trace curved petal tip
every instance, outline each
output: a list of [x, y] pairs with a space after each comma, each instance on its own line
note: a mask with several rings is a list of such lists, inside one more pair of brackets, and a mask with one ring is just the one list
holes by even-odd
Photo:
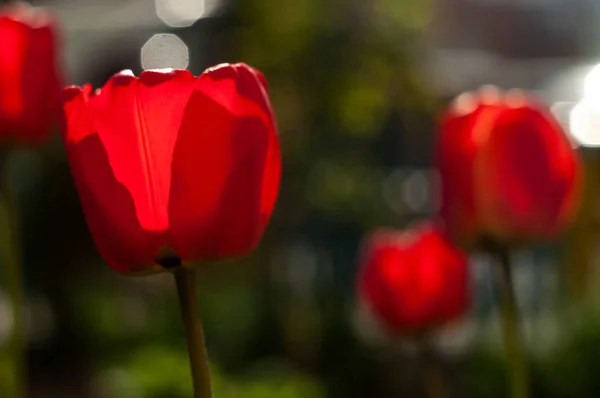
[[161, 69], [149, 69], [142, 72], [139, 77], [139, 80], [143, 83], [149, 86], [159, 84], [172, 79], [177, 78], [192, 79], [193, 75], [188, 69], [182, 69], [165, 68]]
[[82, 92], [81, 87], [75, 85], [71, 85], [64, 88], [62, 92], [62, 101], [65, 102], [71, 101], [73, 99]]

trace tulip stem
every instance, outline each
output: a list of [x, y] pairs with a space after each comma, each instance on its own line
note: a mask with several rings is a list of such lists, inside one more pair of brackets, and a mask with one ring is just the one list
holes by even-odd
[[421, 353], [422, 367], [424, 375], [425, 386], [428, 398], [446, 398], [447, 394], [445, 386], [443, 371], [434, 347], [432, 343], [429, 339], [427, 339], [421, 342]]
[[11, 331], [10, 342], [7, 348], [13, 364], [13, 376], [12, 385], [6, 387], [11, 391], [6, 394], [11, 398], [20, 398], [25, 397], [25, 387], [24, 378], [25, 368], [24, 319], [23, 308], [24, 304], [23, 279], [22, 275], [20, 241], [17, 211], [14, 195], [10, 170], [8, 162], [9, 154], [5, 152], [0, 160], [2, 169], [0, 179], [0, 220], [3, 238], [2, 258], [6, 290], [10, 300], [13, 318], [13, 326]]
[[182, 319], [186, 331], [187, 345], [194, 388], [194, 398], [213, 398], [208, 356], [205, 344], [205, 339], [197, 305], [195, 273], [182, 267], [174, 271]]
[[529, 374], [524, 351], [519, 330], [519, 321], [518, 310], [514, 288], [510, 258], [508, 250], [504, 248], [498, 248], [496, 251], [499, 261], [499, 276], [501, 295], [501, 310], [502, 314], [501, 319], [504, 342], [507, 353], [508, 371], [510, 375], [511, 393], [511, 398], [527, 398], [529, 395]]

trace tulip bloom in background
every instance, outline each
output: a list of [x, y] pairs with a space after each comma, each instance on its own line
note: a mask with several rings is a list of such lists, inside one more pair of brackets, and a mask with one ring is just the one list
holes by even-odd
[[467, 93], [458, 97], [443, 117], [439, 130], [437, 157], [442, 183], [442, 205], [441, 214], [449, 232], [457, 242], [470, 246], [484, 240], [492, 240], [501, 245], [519, 244], [552, 239], [562, 232], [575, 215], [579, 204], [582, 178], [582, 171], [580, 159], [563, 130], [547, 109], [534, 99], [520, 91], [502, 93], [494, 88], [488, 87], [476, 93]]
[[57, 61], [57, 32], [55, 20], [46, 11], [18, 2], [0, 8], [0, 140], [13, 140], [25, 144], [37, 143], [48, 137], [52, 129], [56, 112], [59, 108], [60, 93], [62, 86], [59, 68]]
[[427, 363], [428, 387], [430, 395], [434, 397], [443, 395], [441, 374], [431, 357], [432, 353], [427, 340], [429, 334], [439, 327], [460, 317], [468, 310], [470, 299], [467, 256], [452, 244], [437, 226], [430, 224], [423, 224], [415, 228], [405, 231], [398, 231], [390, 229], [380, 229], [371, 234], [364, 242], [360, 256], [360, 268], [357, 281], [358, 300], [370, 311], [381, 325], [391, 336], [415, 338], [421, 347], [424, 359]]
[[580, 202], [583, 172], [580, 158], [557, 121], [541, 103], [518, 89], [504, 93], [494, 87], [487, 86], [474, 93], [465, 93], [457, 98], [442, 119], [438, 137], [437, 160], [442, 182], [442, 217], [451, 236], [459, 243], [466, 246], [478, 246], [496, 255], [499, 261], [498, 273], [502, 297], [502, 326], [511, 377], [511, 393], [514, 398], [526, 398], [529, 394], [528, 372], [518, 329], [518, 316], [511, 272], [509, 249], [513, 246], [555, 239], [576, 215]]
[[11, 340], [2, 349], [2, 361], [8, 361], [10, 366], [2, 366], [2, 369], [10, 369], [13, 373], [10, 377], [2, 375], [3, 380], [13, 380], [0, 386], [0, 395], [13, 398], [24, 397], [26, 393], [24, 377], [25, 362], [24, 343], [23, 295], [17, 211], [11, 185], [9, 158], [13, 144], [33, 145], [43, 142], [51, 134], [59, 102], [62, 85], [58, 61], [57, 25], [52, 16], [42, 9], [32, 7], [26, 3], [18, 2], [0, 7], [0, 188], [0, 234], [8, 240], [3, 246], [1, 257], [3, 278], [6, 290], [12, 303], [13, 324]]
[[224, 64], [209, 69], [196, 78], [187, 70], [149, 70], [136, 77], [128, 70], [113, 76], [102, 89], [94, 91], [90, 86], [65, 88], [63, 97], [64, 119], [61, 127], [69, 162], [91, 232], [101, 255], [112, 268], [123, 273], [143, 273], [174, 269], [187, 331], [197, 397], [211, 396], [206, 361], [205, 352], [196, 311], [194, 283], [188, 272], [195, 263], [245, 255], [255, 248], [271, 215], [277, 197], [281, 168], [280, 152], [274, 117], [267, 92], [266, 80], [261, 73], [244, 64]]
[[467, 310], [469, 303], [467, 256], [451, 244], [435, 225], [423, 224], [415, 228], [405, 231], [398, 231], [390, 229], [380, 229], [371, 234], [364, 242], [360, 257], [361, 269], [358, 276], [358, 292], [359, 300], [366, 305], [389, 333], [393, 335], [416, 335], [427, 332], [459, 317]]

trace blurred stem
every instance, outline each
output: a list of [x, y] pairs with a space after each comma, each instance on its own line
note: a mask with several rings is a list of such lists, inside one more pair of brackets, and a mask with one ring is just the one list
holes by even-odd
[[566, 256], [563, 260], [563, 271], [567, 276], [566, 280], [569, 298], [573, 300], [575, 304], [580, 304], [588, 298], [590, 279], [590, 270], [595, 259], [595, 245], [598, 233], [597, 206], [600, 195], [598, 187], [600, 162], [600, 157], [597, 148], [585, 148], [582, 154], [585, 170], [585, 181], [583, 189], [582, 201], [579, 214], [574, 223], [567, 240]]
[[5, 386], [11, 391], [7, 392], [10, 398], [25, 398], [25, 390], [24, 376], [25, 370], [24, 317], [23, 311], [24, 307], [23, 276], [22, 278], [21, 259], [20, 234], [15, 200], [9, 164], [9, 152], [3, 152], [0, 159], [1, 174], [0, 187], [0, 200], [3, 234], [3, 266], [5, 287], [11, 303], [13, 314], [13, 326], [8, 349], [13, 368], [13, 378], [11, 386]]
[[187, 343], [191, 370], [194, 388], [194, 398], [213, 398], [208, 356], [205, 344], [205, 339], [197, 305], [195, 273], [181, 267], [174, 272], [183, 323], [186, 331]]
[[507, 354], [508, 370], [511, 386], [511, 398], [527, 398], [529, 395], [529, 376], [526, 361], [519, 331], [518, 309], [514, 289], [509, 253], [506, 248], [499, 248], [495, 251], [500, 263], [498, 268], [501, 294], [501, 310], [502, 314], [501, 318], [504, 342]]
[[448, 394], [445, 387], [444, 374], [436, 351], [430, 339], [428, 338], [421, 341], [421, 357], [424, 376], [425, 386], [428, 398], [447, 398]]

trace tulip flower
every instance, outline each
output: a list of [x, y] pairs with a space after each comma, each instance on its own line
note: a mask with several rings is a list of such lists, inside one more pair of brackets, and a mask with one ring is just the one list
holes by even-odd
[[364, 242], [360, 257], [360, 270], [357, 281], [358, 298], [390, 334], [416, 336], [427, 332], [459, 317], [468, 309], [469, 300], [467, 258], [465, 254], [455, 247], [451, 243], [437, 226], [426, 223], [406, 231], [398, 231], [390, 229], [380, 229], [371, 234]]
[[56, 35], [56, 24], [53, 18], [45, 11], [20, 2], [0, 7], [0, 139], [30, 144], [42, 141], [50, 134], [59, 104], [62, 85], [57, 62]]
[[182, 266], [187, 267], [196, 262], [244, 256], [255, 248], [271, 215], [278, 191], [281, 165], [279, 144], [265, 80], [261, 73], [243, 64], [224, 64], [209, 69], [196, 78], [188, 70], [149, 70], [136, 77], [128, 70], [114, 75], [103, 88], [95, 91], [89, 86], [65, 88], [63, 97], [64, 117], [61, 129], [70, 165], [89, 227], [99, 251], [109, 266], [122, 273], [142, 273]]
[[56, 23], [50, 15], [41, 9], [32, 7], [26, 3], [18, 2], [0, 7], [0, 143], [3, 147], [0, 151], [0, 211], [4, 216], [0, 218], [0, 227], [7, 242], [3, 242], [2, 261], [2, 278], [13, 305], [12, 312], [12, 323], [14, 324], [5, 353], [11, 356], [9, 360], [13, 367], [12, 372], [14, 379], [4, 383], [0, 392], [1, 396], [22, 397], [26, 395], [25, 367], [24, 317], [22, 306], [24, 299], [18, 229], [18, 221], [10, 174], [9, 160], [10, 146], [15, 143], [29, 145], [41, 143], [50, 135], [58, 108], [62, 83], [57, 63], [56, 32]]
[[519, 244], [553, 239], [562, 232], [575, 215], [579, 204], [582, 175], [581, 161], [565, 133], [547, 109], [534, 99], [520, 91], [501, 92], [493, 87], [486, 87], [475, 93], [467, 93], [458, 97], [442, 118], [437, 145], [437, 160], [442, 182], [442, 216], [449, 232], [457, 242], [469, 246], [484, 240], [501, 245]]
[[261, 73], [244, 64], [223, 64], [207, 70], [197, 78], [186, 70], [149, 70], [136, 77], [129, 71], [118, 73], [101, 89], [93, 91], [90, 86], [65, 88], [63, 98], [62, 134], [72, 172], [92, 235], [101, 254], [109, 266], [122, 273], [146, 273], [158, 270], [172, 270], [176, 281], [183, 322], [186, 329], [188, 348], [196, 398], [213, 398], [209, 366], [196, 300], [195, 283], [191, 271], [195, 263], [247, 255], [256, 247], [269, 219], [277, 197], [281, 170], [280, 152], [274, 117], [268, 96], [266, 80]]
[[439, 134], [437, 159], [442, 182], [442, 217], [450, 234], [456, 242], [466, 246], [480, 246], [498, 258], [497, 270], [501, 296], [501, 316], [503, 336], [508, 358], [512, 398], [526, 398], [530, 393], [529, 373], [518, 327], [518, 311], [514, 290], [509, 249], [513, 246], [554, 239], [566, 228], [579, 208], [583, 172], [580, 158], [563, 130], [547, 109], [535, 99], [519, 90], [504, 93], [489, 85], [475, 93], [466, 93], [457, 98], [442, 120]]

